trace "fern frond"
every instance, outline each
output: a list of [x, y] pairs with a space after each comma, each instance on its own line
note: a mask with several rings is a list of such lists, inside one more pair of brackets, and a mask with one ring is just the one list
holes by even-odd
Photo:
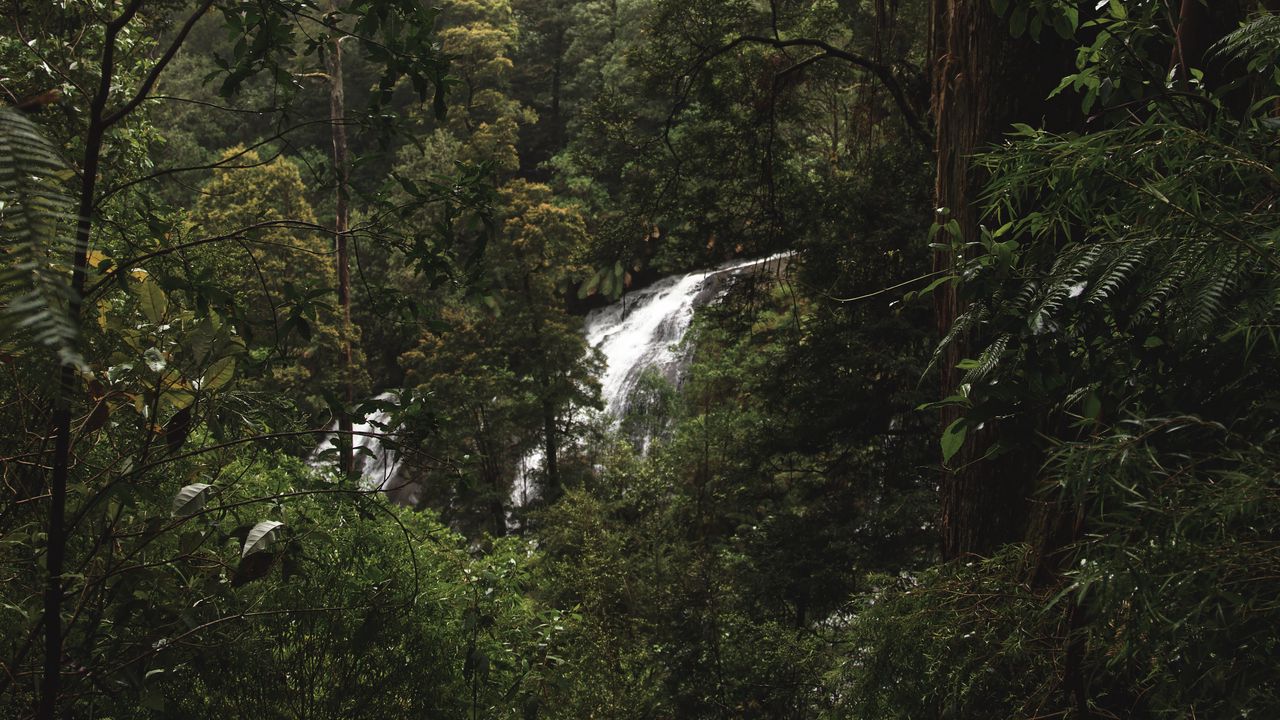
[[982, 352], [973, 365], [966, 373], [961, 382], [966, 383], [979, 383], [991, 374], [998, 366], [1009, 343], [1014, 336], [1010, 333], [1002, 333]]
[[1224, 277], [1214, 277], [1202, 282], [1193, 294], [1189, 297], [1187, 326], [1197, 331], [1203, 331], [1210, 327], [1215, 319], [1222, 310], [1226, 283]]
[[1082, 278], [1091, 274], [1098, 261], [1104, 254], [1104, 247], [1100, 245], [1089, 245], [1083, 247], [1082, 251], [1075, 257], [1075, 261], [1064, 279], [1069, 284], [1075, 284]]
[[1009, 309], [1020, 310], [1025, 309], [1030, 305], [1037, 295], [1040, 287], [1039, 283], [1033, 280], [1028, 280], [1025, 284], [1020, 287], [1010, 302]]
[[1118, 292], [1129, 278], [1146, 262], [1148, 250], [1151, 242], [1136, 244], [1132, 247], [1124, 247], [1112, 260], [1095, 281], [1086, 298], [1086, 304], [1097, 305], [1104, 303]]
[[53, 146], [30, 119], [13, 109], [0, 109], [0, 263], [0, 337], [15, 340], [25, 335], [29, 342], [54, 349], [62, 363], [85, 367], [79, 348], [79, 326], [69, 311], [73, 292], [69, 280], [71, 269], [67, 261], [70, 245], [67, 231], [75, 217], [69, 210], [74, 205], [60, 185], [69, 172]]
[[1253, 57], [1274, 59], [1280, 55], [1280, 15], [1268, 14], [1260, 15], [1224, 37], [1214, 48], [1214, 52], [1223, 55], [1243, 59]]
[[942, 358], [947, 347], [972, 330], [978, 327], [989, 315], [989, 309], [982, 305], [973, 305], [958, 317], [946, 334], [937, 344], [930, 360], [922, 374], [926, 375], [934, 369]]
[[1186, 263], [1175, 256], [1167, 265], [1161, 268], [1162, 272], [1144, 298], [1142, 302], [1131, 317], [1131, 321], [1135, 324], [1145, 321], [1164, 306], [1166, 302], [1186, 279], [1190, 273]]
[[1226, 312], [1227, 298], [1242, 283], [1242, 276], [1247, 264], [1238, 257], [1227, 256], [1222, 258], [1209, 258], [1204, 275], [1188, 287], [1181, 301], [1179, 309], [1186, 319], [1183, 325], [1197, 332], [1205, 332]]

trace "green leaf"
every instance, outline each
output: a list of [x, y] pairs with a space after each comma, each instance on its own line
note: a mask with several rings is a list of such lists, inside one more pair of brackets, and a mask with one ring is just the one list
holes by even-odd
[[163, 392], [161, 398], [162, 402], [168, 404], [176, 410], [181, 410], [189, 407], [195, 402], [195, 396], [193, 393], [183, 389], [175, 389]]
[[591, 277], [588, 281], [581, 285], [577, 294], [579, 299], [585, 299], [595, 292], [602, 278], [601, 274], [597, 273]]
[[1021, 4], [1014, 8], [1010, 20], [1010, 31], [1013, 37], [1017, 38], [1021, 37], [1027, 28], [1028, 16], [1028, 11], [1027, 6]]
[[184, 487], [175, 495], [172, 505], [172, 513], [176, 516], [187, 516], [200, 511], [206, 503], [211, 485], [207, 483], [194, 483]]
[[959, 276], [953, 275], [944, 275], [944, 276], [937, 278], [928, 284], [926, 287], [919, 291], [918, 295], [922, 297], [930, 294], [940, 286], [945, 283], [957, 280]]
[[277, 521], [267, 520], [258, 523], [247, 533], [242, 551], [242, 558], [264, 550], [274, 541], [276, 532], [284, 523]]
[[150, 277], [146, 277], [135, 286], [135, 293], [138, 297], [141, 311], [150, 322], [157, 324], [163, 322], [168, 305], [167, 298], [161, 288]]
[[27, 336], [22, 345], [41, 345], [56, 350], [62, 363], [87, 371], [87, 366], [79, 351], [79, 322], [68, 312], [74, 293], [69, 282], [73, 246], [65, 230], [74, 224], [73, 203], [63, 190], [64, 183], [60, 178], [69, 170], [59, 156], [59, 149], [44, 136], [42, 129], [23, 113], [10, 108], [0, 108], [0, 235], [3, 239], [3, 261], [0, 265], [0, 338], [8, 339], [20, 332]]
[[1083, 413], [1084, 417], [1094, 420], [1098, 419], [1101, 413], [1102, 404], [1100, 399], [1097, 394], [1091, 392], [1085, 397], [1083, 408]]
[[610, 298], [614, 296], [615, 284], [615, 277], [611, 270], [607, 269], [602, 272], [603, 279], [600, 284], [600, 292], [605, 296]]
[[201, 390], [210, 391], [219, 389], [232, 380], [235, 374], [235, 358], [228, 356], [215, 361], [207, 370], [200, 385]]
[[967, 432], [966, 418], [960, 418], [953, 422], [945, 429], [940, 442], [943, 455], [943, 463], [949, 462], [952, 457], [958, 452], [963, 445]]
[[1072, 36], [1075, 32], [1079, 27], [1079, 9], [1070, 5], [1067, 5], [1062, 8], [1063, 17], [1069, 26], [1071, 31]]

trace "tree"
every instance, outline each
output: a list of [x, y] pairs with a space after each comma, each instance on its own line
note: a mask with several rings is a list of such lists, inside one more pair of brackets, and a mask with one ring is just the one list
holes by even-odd
[[[1191, 66], [1187, 75], [1207, 79], [1187, 90], [1170, 81], [1169, 51], [1189, 18], [1166, 17], [1164, 4], [1114, 4], [1094, 20], [1075, 69], [1058, 85], [1093, 115], [1089, 132], [1060, 132], [1019, 125], [1005, 143], [977, 158], [987, 175], [984, 231], [961, 267], [969, 304], [957, 323], [972, 330], [972, 356], [963, 361], [961, 421], [971, 429], [996, 419], [987, 452], [1044, 458], [1020, 477], [1022, 490], [1042, 505], [1023, 532], [981, 559], [939, 567], [909, 584], [888, 585], [850, 641], [869, 650], [854, 657], [858, 703], [849, 713], [913, 717], [943, 713], [1088, 717], [1269, 714], [1280, 704], [1265, 661], [1250, 649], [1274, 645], [1273, 595], [1275, 479], [1269, 458], [1276, 399], [1268, 376], [1274, 364], [1276, 178], [1265, 156], [1275, 88], [1276, 17], [1262, 14], [1222, 39], [1205, 61], [1240, 73], [1229, 83]], [[927, 684], [883, 683], [881, 677], [930, 677]]]
[[[980, 238], [982, 171], [973, 164], [974, 155], [997, 143], [1014, 122], [1038, 123], [1049, 114], [1044, 101], [1062, 74], [1067, 53], [1046, 33], [1041, 44], [1041, 27], [1054, 29], [1069, 37], [1080, 20], [1075, 9], [1064, 6], [1042, 10], [1015, 3], [1008, 23], [984, 0], [937, 0], [933, 3], [930, 60], [936, 156], [935, 207], [940, 208], [936, 226], [945, 230], [935, 252], [934, 272], [957, 278], [957, 259], [964, 247]], [[1008, 456], [1001, 465], [983, 462], [989, 439], [978, 430], [961, 435], [958, 412], [949, 406], [942, 411], [945, 447], [958, 435], [964, 443], [954, 455], [944, 447], [948, 465], [941, 482], [943, 557], [956, 558], [970, 553], [985, 554], [1023, 535], [1027, 493], [1026, 476], [1037, 460]], [[933, 292], [937, 329], [947, 342], [938, 360], [944, 396], [960, 392], [956, 367], [968, 352], [966, 329], [955, 324], [964, 306], [963, 291], [956, 282], [946, 282]]]
[[574, 208], [555, 205], [548, 187], [516, 180], [499, 191], [502, 231], [486, 249], [485, 274], [477, 288], [483, 300], [478, 303], [460, 297], [441, 314], [439, 324], [423, 333], [416, 346], [401, 357], [407, 381], [415, 385], [435, 408], [442, 444], [435, 452], [458, 461], [464, 493], [478, 494], [488, 511], [488, 529], [498, 535], [506, 533], [507, 501], [522, 458], [538, 446], [544, 458], [544, 496], [551, 501], [558, 493], [562, 425], [573, 425], [578, 411], [597, 403], [590, 380], [594, 367], [575, 319], [564, 314], [562, 298], [569, 279], [582, 271], [578, 259], [586, 240], [584, 221]]
[[[156, 209], [139, 187], [189, 168], [149, 167], [143, 162], [149, 142], [145, 118], [159, 81], [203, 17], [217, 12], [241, 41], [222, 60], [225, 94], [259, 73], [289, 77], [281, 59], [294, 51], [295, 30], [311, 21], [308, 3], [273, 3], [266, 11], [244, 15], [238, 5], [211, 0], [175, 5], [134, 1], [89, 9], [13, 3], [6, 12], [23, 39], [5, 38], [5, 58], [21, 56], [43, 69], [24, 76], [22, 94], [59, 87], [66, 108], [88, 108], [55, 125], [62, 137], [41, 152], [48, 157], [64, 146], [77, 156], [74, 175], [54, 175], [58, 182], [74, 179], [74, 215], [58, 229], [71, 239], [63, 252], [49, 256], [70, 277], [65, 306], [56, 306], [62, 335], [94, 350], [94, 355], [25, 356], [23, 370], [35, 390], [13, 388], [14, 413], [28, 420], [43, 414], [50, 431], [21, 441], [48, 472], [40, 477], [45, 543], [30, 559], [32, 570], [42, 564], [43, 599], [13, 660], [24, 664], [38, 634], [44, 637], [40, 670], [18, 672], [39, 678], [38, 718], [58, 717], [71, 697], [92, 696], [92, 682], [65, 672], [77, 654], [92, 664], [105, 601], [104, 584], [118, 572], [132, 572], [131, 558], [153, 538], [137, 529], [143, 518], [106, 499], [123, 487], [142, 487], [163, 462], [157, 455], [175, 455], [203, 422], [213, 436], [220, 435], [217, 395], [234, 376], [241, 339], [211, 311], [183, 307], [161, 284], [176, 284], [177, 274], [149, 272], [139, 266], [160, 266], [179, 249], [156, 228], [173, 229], [173, 209]], [[382, 79], [387, 87], [406, 76], [424, 93], [438, 77], [426, 30], [404, 33], [404, 15], [422, 19], [423, 11], [393, 3], [366, 4], [360, 25], [364, 42], [377, 44], [386, 62]], [[112, 426], [122, 443], [111, 448], [89, 443], [118, 410]], [[228, 240], [225, 234], [183, 241], [184, 248]], [[92, 605], [67, 606], [70, 590], [82, 591]], [[86, 307], [100, 311], [101, 335], [84, 316]], [[131, 411], [138, 430], [126, 434], [118, 428]], [[116, 542], [118, 532], [140, 543], [127, 549]], [[64, 691], [64, 676], [81, 685], [73, 696]], [[84, 42], [72, 47], [63, 41], [70, 31]]]
[[[287, 394], [309, 398], [303, 407], [312, 415], [327, 405], [322, 398], [340, 396], [347, 388], [367, 390], [368, 378], [363, 369], [363, 352], [351, 352], [353, 327], [343, 333], [341, 309], [331, 306], [335, 274], [329, 260], [333, 255], [329, 229], [317, 223], [299, 169], [282, 155], [266, 163], [257, 152], [238, 146], [223, 154], [223, 162], [203, 188], [190, 222], [205, 233], [227, 236], [227, 244], [207, 244], [175, 253], [199, 279], [194, 294], [228, 316], [236, 319], [249, 347], [266, 366], [263, 376]], [[337, 373], [351, 354], [360, 364]]]
[[[341, 349], [344, 401], [349, 408], [355, 401], [355, 367], [353, 363], [350, 285], [350, 263], [348, 255], [348, 238], [350, 214], [350, 181], [347, 157], [348, 152], [342, 46], [342, 42], [347, 36], [334, 36], [325, 55], [325, 64], [329, 93], [334, 172], [336, 183], [334, 238], [337, 284], [337, 299], [341, 314], [339, 330]], [[342, 412], [338, 417], [339, 467], [343, 472], [352, 473], [354, 465], [351, 432], [353, 423], [348, 412]], [[338, 0], [332, 0], [329, 7], [330, 13], [337, 13]]]

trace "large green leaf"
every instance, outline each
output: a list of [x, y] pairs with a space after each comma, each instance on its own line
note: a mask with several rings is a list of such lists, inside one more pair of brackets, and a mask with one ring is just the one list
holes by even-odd
[[191, 515], [203, 509], [209, 495], [211, 485], [206, 483], [193, 483], [184, 487], [175, 495], [172, 505], [172, 511], [174, 515], [181, 516]]
[[246, 557], [252, 554], [266, 549], [273, 542], [277, 530], [285, 524], [278, 521], [267, 520], [257, 523], [247, 534], [242, 551], [242, 557]]
[[965, 418], [960, 418], [953, 422], [945, 429], [941, 438], [941, 445], [944, 463], [948, 462], [960, 449], [963, 445], [967, 432], [967, 426]]
[[204, 374], [200, 389], [206, 391], [216, 390], [226, 385], [235, 376], [235, 358], [228, 356], [215, 361]]
[[157, 324], [163, 322], [168, 306], [168, 301], [162, 289], [149, 276], [135, 286], [135, 292], [139, 299], [140, 307], [145, 317], [151, 322]]

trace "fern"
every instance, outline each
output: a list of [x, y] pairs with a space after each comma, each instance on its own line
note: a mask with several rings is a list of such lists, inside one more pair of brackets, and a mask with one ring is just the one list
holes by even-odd
[[1136, 311], [1132, 314], [1131, 319], [1134, 324], [1145, 321], [1157, 313], [1162, 308], [1170, 297], [1182, 284], [1189, 274], [1185, 264], [1174, 261], [1164, 267], [1158, 279], [1150, 290], [1146, 294]]
[[1095, 305], [1104, 303], [1118, 292], [1129, 278], [1145, 263], [1150, 243], [1140, 243], [1130, 248], [1123, 248], [1095, 281], [1086, 298], [1086, 304]]
[[1189, 294], [1187, 299], [1188, 327], [1200, 332], [1207, 331], [1224, 309], [1224, 300], [1232, 280], [1231, 275], [1223, 274], [1209, 277], [1200, 283], [1193, 293]]
[[[1255, 375], [1215, 383], [1212, 374], [1220, 367], [1239, 368], [1241, 356], [1263, 367], [1280, 349], [1264, 342], [1280, 324], [1280, 231], [1276, 231], [1280, 180], [1274, 168], [1275, 132], [1266, 124], [1223, 114], [1198, 116], [1174, 98], [1175, 109], [1110, 129], [1078, 136], [1043, 133], [1030, 140], [1015, 140], [977, 160], [991, 175], [983, 196], [991, 221], [1009, 222], [1019, 243], [1017, 262], [1011, 265], [992, 255], [970, 258], [961, 292], [969, 304], [936, 350], [935, 358], [960, 337], [979, 351], [962, 365], [973, 417], [1033, 418], [1049, 427], [1065, 422], [1061, 413], [1084, 400], [1107, 406], [1106, 419], [1172, 402], [1223, 402], [1222, 407], [1266, 407], [1258, 393], [1240, 391]], [[1256, 25], [1248, 44], [1222, 49], [1280, 58], [1280, 19]], [[1272, 92], [1280, 91], [1280, 82], [1268, 81]]]
[[922, 375], [926, 375], [934, 369], [943, 358], [945, 348], [957, 341], [967, 333], [979, 327], [988, 314], [987, 309], [983, 306], [975, 306], [960, 316], [936, 346], [931, 358]]
[[60, 185], [70, 173], [52, 145], [26, 116], [12, 109], [0, 109], [0, 243], [0, 260], [0, 335], [13, 352], [19, 352], [24, 341], [53, 349], [62, 363], [84, 368], [84, 362], [80, 353], [78, 324], [69, 311], [73, 294], [69, 279], [71, 269], [65, 260], [70, 254], [70, 244], [66, 231], [73, 222], [72, 203]]
[[1006, 348], [1013, 337], [1011, 333], [1003, 333], [996, 338], [981, 354], [966, 373], [962, 380], [963, 383], [978, 383], [986, 379], [999, 365]]
[[1269, 64], [1274, 63], [1276, 57], [1280, 56], [1280, 15], [1270, 14], [1262, 14], [1224, 37], [1213, 50], [1220, 55], [1242, 59], [1253, 58], [1258, 62]]

